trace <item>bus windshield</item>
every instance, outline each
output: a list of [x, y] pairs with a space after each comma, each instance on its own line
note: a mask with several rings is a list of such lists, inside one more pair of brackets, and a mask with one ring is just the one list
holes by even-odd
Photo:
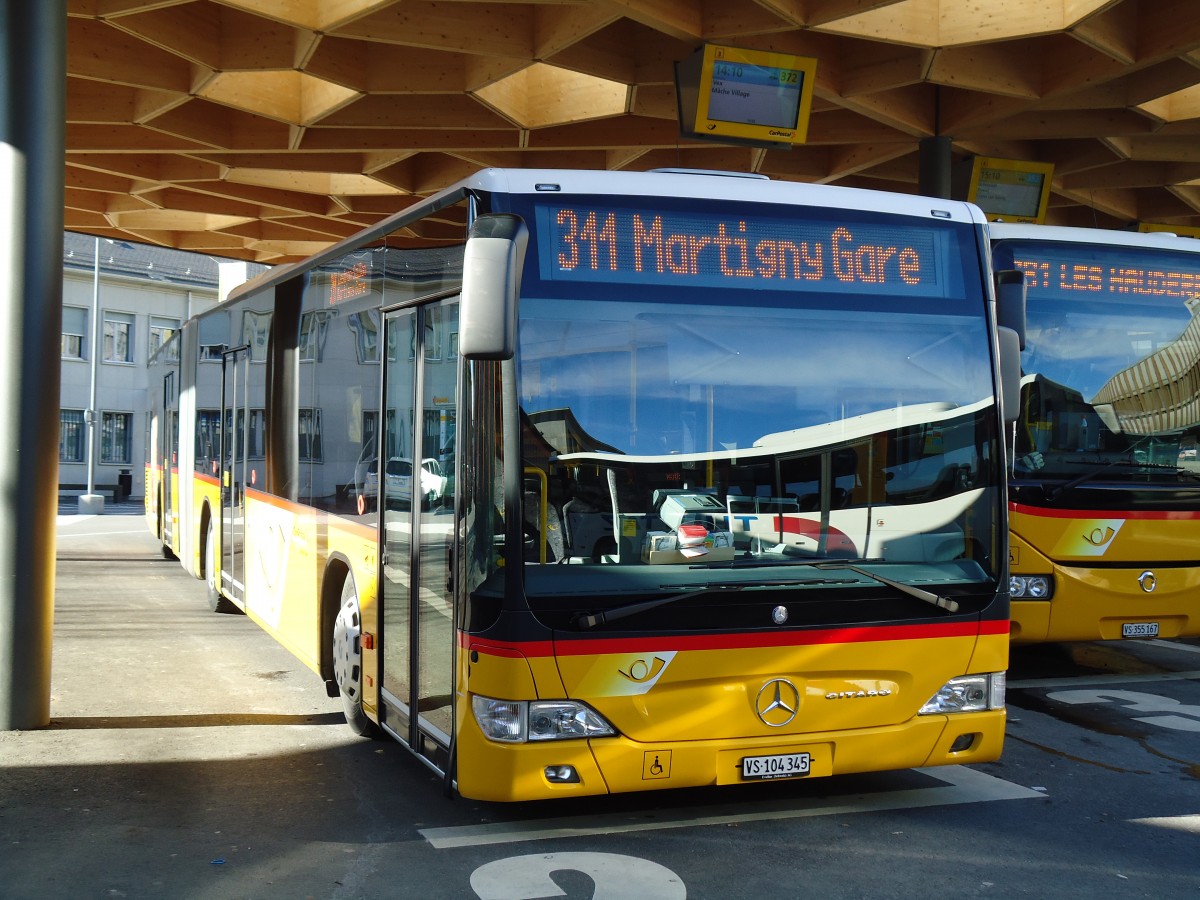
[[[1036, 241], [1000, 240], [994, 248], [995, 266], [1024, 271], [1028, 290], [1027, 337], [1023, 358], [1023, 400], [1014, 453], [1015, 477], [1041, 483], [1047, 499], [1088, 508], [1167, 503], [1179, 489], [1200, 486], [1196, 449], [1200, 425], [1200, 322], [1200, 256], [1160, 249]], [[1119, 502], [1111, 493], [1115, 490], [1125, 492]]]
[[[982, 584], [996, 576], [994, 537], [996, 495], [988, 463], [995, 439], [984, 297], [966, 267], [976, 262], [959, 244], [976, 240], [969, 225], [885, 220], [827, 210], [724, 210], [708, 201], [700, 213], [680, 201], [637, 222], [610, 197], [593, 206], [575, 199], [565, 226], [538, 230], [522, 287], [518, 393], [522, 423], [527, 562], [583, 564], [526, 566], [529, 601], [580, 592], [641, 593], [714, 583], [714, 568], [727, 583], [763, 578], [763, 569], [794, 569], [796, 581], [864, 587], [868, 579], [847, 570], [818, 579], [799, 573], [814, 562], [859, 560], [899, 579], [933, 585]], [[692, 248], [708, 234], [739, 234], [703, 268], [704, 251], [670, 257], [670, 239]], [[784, 244], [797, 248], [786, 278], [779, 276]], [[562, 224], [561, 212], [541, 207], [526, 214]], [[857, 262], [838, 271], [838, 253]], [[913, 602], [913, 614], [928, 615], [929, 609]]]

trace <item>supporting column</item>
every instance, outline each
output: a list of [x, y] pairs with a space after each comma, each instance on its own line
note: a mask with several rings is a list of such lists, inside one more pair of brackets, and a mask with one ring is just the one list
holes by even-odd
[[935, 136], [922, 139], [919, 144], [919, 170], [918, 193], [924, 196], [951, 199], [951, 179], [952, 173], [951, 148], [952, 142], [950, 137], [942, 136]]
[[0, 591], [0, 731], [40, 728], [49, 723], [51, 644], [53, 613], [58, 464], [65, 104], [65, 0], [0, 0], [0, 205]]

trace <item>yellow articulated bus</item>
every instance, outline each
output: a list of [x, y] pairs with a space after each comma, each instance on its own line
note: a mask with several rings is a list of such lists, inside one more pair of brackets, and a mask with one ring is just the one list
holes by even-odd
[[992, 225], [994, 265], [1023, 273], [1028, 293], [1020, 417], [1016, 432], [1010, 488], [1012, 638], [1021, 642], [1200, 636], [1200, 463], [1197, 459], [1200, 405], [1200, 241], [1168, 235], [1026, 225]]
[[760, 781], [992, 760], [1002, 751], [1009, 622], [1002, 395], [1015, 411], [1019, 367], [1016, 330], [999, 327], [983, 215], [972, 205], [712, 173], [486, 170], [309, 259], [275, 270], [185, 326], [157, 357], [146, 515], [166, 551], [207, 584], [214, 610], [242, 610], [322, 677], [356, 732], [393, 736], [468, 798], [512, 801]]

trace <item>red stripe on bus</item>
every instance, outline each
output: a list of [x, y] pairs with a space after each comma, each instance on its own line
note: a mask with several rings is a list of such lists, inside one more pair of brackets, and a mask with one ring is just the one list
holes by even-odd
[[507, 657], [520, 655], [528, 657], [594, 655], [620, 653], [636, 653], [671, 649], [683, 651], [755, 649], [778, 647], [932, 639], [1009, 634], [1010, 622], [1004, 619], [978, 622], [938, 623], [850, 627], [800, 632], [733, 633], [713, 635], [670, 635], [630, 638], [591, 638], [513, 642], [488, 640], [480, 642], [467, 633], [460, 633], [460, 644], [472, 650]]
[[1193, 520], [1200, 519], [1200, 510], [1105, 510], [1101, 509], [1091, 510], [1049, 508], [1031, 506], [1010, 501], [1009, 506], [1010, 511], [1036, 517], [1051, 518], [1082, 519], [1110, 518], [1130, 520]]

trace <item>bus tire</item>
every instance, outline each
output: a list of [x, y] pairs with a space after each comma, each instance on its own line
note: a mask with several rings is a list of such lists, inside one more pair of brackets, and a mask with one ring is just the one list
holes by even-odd
[[216, 550], [217, 544], [213, 520], [209, 518], [205, 540], [204, 558], [205, 562], [205, 575], [209, 605], [213, 612], [225, 614], [238, 612], [238, 608], [227, 598], [221, 594], [218, 584], [218, 562], [216, 558]]
[[361, 615], [358, 596], [352, 573], [347, 572], [342, 588], [339, 610], [334, 622], [331, 638], [331, 653], [334, 681], [338, 688], [346, 721], [352, 731], [361, 736], [374, 738], [382, 735], [379, 726], [369, 718], [363, 708], [362, 697], [363, 670], [361, 644]]

